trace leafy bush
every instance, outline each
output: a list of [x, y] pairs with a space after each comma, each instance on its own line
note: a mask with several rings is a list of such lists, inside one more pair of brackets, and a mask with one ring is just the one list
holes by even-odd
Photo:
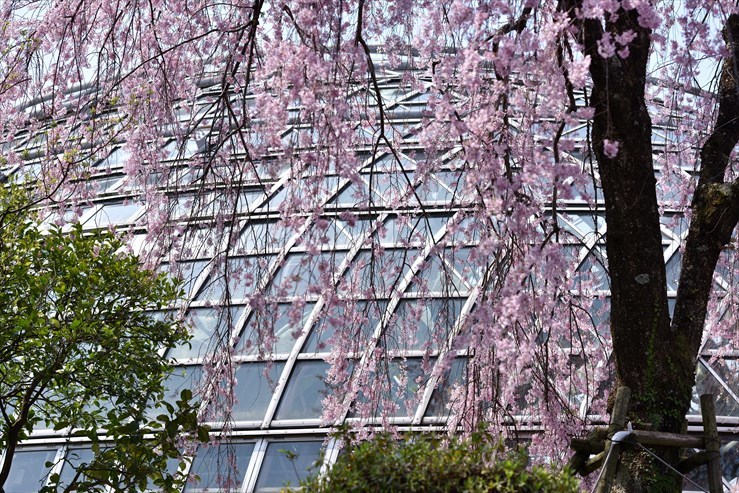
[[336, 492], [389, 492], [418, 493], [487, 492], [505, 493], [534, 492], [566, 493], [579, 491], [576, 479], [567, 472], [557, 472], [540, 466], [528, 467], [528, 458], [524, 450], [505, 452], [501, 445], [495, 445], [483, 434], [475, 434], [471, 438], [446, 440], [427, 435], [409, 437], [405, 440], [398, 441], [388, 434], [381, 434], [372, 440], [359, 443], [341, 455], [326, 475], [312, 477], [302, 484], [304, 492], [313, 493]]

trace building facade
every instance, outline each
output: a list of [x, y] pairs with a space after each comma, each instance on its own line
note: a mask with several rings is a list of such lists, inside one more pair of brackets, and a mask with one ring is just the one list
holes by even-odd
[[[543, 396], [534, 392], [530, 369], [502, 365], [493, 371], [471, 364], [469, 324], [486, 322], [483, 306], [496, 302], [496, 277], [508, 274], [517, 258], [515, 241], [505, 234], [506, 210], [480, 215], [486, 185], [466, 180], [469, 163], [461, 145], [429, 150], [420, 130], [428, 125], [431, 76], [414, 72], [415, 85], [405, 83], [407, 68], [382, 71], [376, 93], [361, 85], [341, 96], [375, 117], [358, 119], [345, 151], [320, 161], [312, 158], [335, 151], [322, 145], [326, 127], [303, 116], [299, 100], [289, 108], [278, 139], [255, 118], [253, 128], [230, 132], [219, 115], [221, 85], [203, 80], [195, 100], [181, 102], [175, 112], [186, 133], [174, 128], [169, 137], [149, 142], [149, 168], [132, 172], [127, 164], [140, 149], [114, 137], [91, 152], [83, 173], [70, 182], [69, 189], [77, 198], [63, 207], [48, 206], [46, 221], [79, 221], [89, 230], [112, 227], [127, 236], [132, 248], [145, 263], [182, 280], [186, 297], [170, 310], [152, 316], [185, 316], [193, 328], [190, 345], [166, 349], [176, 366], [166, 385], [172, 398], [187, 386], [202, 400], [201, 415], [219, 444], [186, 452], [192, 458], [185, 473], [196, 476], [183, 491], [277, 491], [286, 484], [296, 485], [322, 453], [331, 462], [339, 452], [338, 445], [327, 436], [332, 426], [346, 422], [370, 428], [392, 425], [401, 429], [430, 430], [449, 425], [464, 428], [489, 419], [515, 436], [527, 440], [548, 428], [536, 410]], [[593, 181], [572, 183], [572, 194], [539, 210], [556, 218], [567, 264], [568, 304], [577, 320], [591, 325], [578, 336], [590, 338], [576, 347], [571, 340], [557, 340], [561, 361], [571, 361], [570, 390], [559, 389], [563, 419], [574, 429], [603, 421], [603, 387], [608, 381], [608, 279], [603, 240], [607, 232], [596, 174]], [[733, 434], [739, 421], [739, 384], [736, 355], [713, 359], [723, 346], [721, 337], [706, 337], [697, 364], [696, 394], [716, 393], [727, 485], [736, 483], [739, 442]], [[51, 472], [70, 473], [63, 456], [73, 464], [88, 461], [93, 451], [61, 431], [38, 429], [19, 449], [5, 492], [35, 492]], [[29, 180], [40, 176], [53, 147], [46, 128], [16, 133], [4, 147], [19, 158], [6, 164], [3, 173]], [[674, 302], [680, 263], [680, 244], [686, 232], [682, 211], [665, 208], [662, 235], [670, 299]], [[568, 126], [564, 135], [574, 143], [565, 159], [584, 168], [589, 130], [587, 119]], [[532, 319], [532, 340], [489, 340], [490, 352], [516, 344], [542, 346], [550, 331]], [[676, 138], [668, 120], [655, 125], [655, 147], [663, 153]], [[534, 124], [511, 120], [509, 132], [550, 132], [551, 121]], [[112, 107], [96, 117], [115, 136], [117, 126], [126, 124]], [[731, 269], [718, 272], [715, 281], [719, 290], [735, 284]], [[531, 275], [521, 307], [532, 301], [542, 289]], [[260, 100], [232, 94], [232, 100], [257, 114]], [[697, 396], [687, 420], [692, 430], [701, 423]], [[468, 397], [476, 389], [491, 396], [487, 407]], [[667, 180], [659, 198], [668, 204], [672, 190]], [[495, 402], [511, 391], [517, 392], [512, 404]], [[684, 168], [672, 171], [688, 180], [695, 170]], [[503, 249], [490, 244], [494, 238], [512, 242]], [[720, 312], [731, 309], [720, 297], [716, 301]], [[584, 350], [604, 353], [590, 361]], [[534, 238], [521, 235], [518, 241], [529, 244]]]

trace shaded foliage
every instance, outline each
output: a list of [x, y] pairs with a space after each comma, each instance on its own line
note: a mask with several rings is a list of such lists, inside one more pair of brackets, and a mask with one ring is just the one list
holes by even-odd
[[458, 438], [447, 439], [429, 435], [413, 435], [400, 442], [390, 434], [379, 434], [370, 440], [354, 445], [340, 455], [336, 462], [324, 476], [314, 476], [302, 485], [304, 492], [313, 493], [336, 491], [362, 493], [376, 492], [441, 493], [467, 492], [524, 493], [528, 492], [571, 493], [578, 491], [578, 482], [567, 472], [559, 472], [540, 466], [529, 467], [529, 458], [524, 450], [505, 452], [502, 446], [491, 442], [487, 435], [475, 433], [466, 439]]

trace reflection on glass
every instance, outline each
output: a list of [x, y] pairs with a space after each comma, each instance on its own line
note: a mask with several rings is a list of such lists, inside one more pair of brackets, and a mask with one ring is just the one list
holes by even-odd
[[450, 250], [446, 250], [443, 255], [433, 254], [425, 260], [423, 265], [416, 276], [414, 281], [408, 289], [409, 292], [432, 293], [458, 294], [465, 289], [459, 277], [450, 266], [447, 262], [459, 260]]
[[305, 303], [299, 300], [294, 303], [269, 304], [258, 310], [252, 312], [237, 345], [237, 350], [250, 355], [257, 354], [261, 351], [265, 353], [278, 354], [290, 353], [297, 339], [302, 335], [305, 324], [311, 313], [315, 304], [314, 302]]
[[312, 472], [317, 472], [312, 468], [319, 457], [321, 446], [321, 441], [296, 441], [292, 442], [272, 442], [268, 444], [266, 452], [256, 485], [256, 492], [276, 492], [287, 486], [298, 486], [300, 481]]
[[726, 416], [739, 417], [739, 404], [709, 370], [701, 358], [697, 366], [696, 377], [696, 384], [694, 388], [693, 397], [689, 414], [700, 414], [699, 396], [703, 394], [713, 394], [716, 400], [715, 405], [717, 416]]
[[21, 450], [15, 452], [9, 475], [4, 486], [5, 493], [36, 493], [45, 484], [50, 468], [45, 464], [53, 463], [58, 449], [44, 449], [42, 450]]
[[336, 277], [336, 270], [341, 264], [346, 254], [342, 252], [327, 252], [315, 255], [305, 254], [291, 254], [287, 256], [283, 264], [278, 270], [269, 288], [271, 294], [282, 297], [289, 296], [298, 296], [308, 294], [320, 294], [320, 286], [326, 285], [333, 282]]
[[186, 296], [190, 296], [194, 283], [200, 275], [205, 267], [209, 262], [205, 260], [179, 262], [176, 264], [163, 263], [158, 269], [159, 272], [163, 272], [173, 279], [181, 282], [181, 286]]
[[77, 475], [77, 469], [81, 466], [88, 466], [94, 458], [94, 454], [90, 448], [75, 448], [77, 447], [68, 449], [66, 456], [65, 461], [60, 474], [59, 482], [61, 489], [71, 486], [74, 481], [86, 480], [84, 474]]
[[425, 412], [425, 417], [429, 417], [433, 416], [442, 417], [448, 416], [455, 403], [450, 401], [452, 391], [456, 385], [463, 385], [466, 368], [466, 359], [455, 359], [451, 364], [448, 370], [444, 372], [440, 379], [437, 387], [434, 391]]
[[328, 352], [337, 342], [344, 347], [351, 347], [355, 351], [361, 350], [372, 336], [378, 323], [383, 319], [388, 302], [384, 300], [374, 300], [372, 301], [359, 301], [337, 302], [331, 305], [328, 309], [314, 325], [308, 338], [302, 349], [303, 353], [311, 353]]
[[[195, 390], [200, 378], [202, 371], [201, 366], [179, 366], [174, 368], [172, 372], [167, 378], [164, 383], [164, 400], [175, 407], [176, 401], [180, 400], [181, 392], [186, 389]], [[147, 410], [147, 415], [151, 418], [166, 412], [164, 406], [157, 406]]]
[[254, 443], [240, 443], [227, 445], [200, 447], [190, 470], [190, 478], [184, 490], [185, 493], [192, 493], [210, 491], [238, 491], [243, 481], [254, 446]]
[[360, 251], [343, 277], [340, 290], [345, 295], [357, 295], [371, 297], [382, 297], [390, 295], [405, 275], [419, 254], [419, 249], [389, 249], [382, 251]]
[[270, 266], [276, 255], [263, 255], [261, 256], [229, 258], [225, 267], [219, 266], [213, 271], [196, 298], [198, 300], [223, 301], [227, 296], [229, 300], [242, 299], [255, 292], [263, 277], [267, 276], [270, 271]]
[[298, 361], [293, 369], [274, 419], [319, 419], [322, 412], [322, 400], [333, 391], [332, 386], [325, 381], [327, 371], [331, 365], [323, 361]]
[[90, 228], [98, 228], [105, 227], [109, 225], [116, 225], [125, 223], [137, 216], [143, 208], [142, 204], [134, 203], [129, 204], [116, 204], [104, 205], [100, 210], [96, 212], [92, 218], [85, 222], [85, 227]]
[[402, 360], [394, 360], [386, 364], [378, 365], [371, 377], [370, 384], [360, 391], [349, 417], [368, 418], [381, 415], [385, 415], [400, 418], [413, 416], [423, 392], [423, 387], [429, 378], [433, 364], [432, 360], [425, 361], [421, 358], [410, 358]]
[[235, 391], [237, 402], [233, 405], [232, 416], [234, 421], [261, 421], [264, 417], [275, 387], [284, 367], [284, 363], [259, 362], [242, 364], [235, 372], [237, 383]]
[[464, 299], [454, 299], [438, 298], [436, 299], [404, 299], [399, 302], [395, 315], [392, 319], [392, 326], [384, 332], [383, 342], [389, 349], [410, 350], [418, 350], [437, 349], [443, 346], [453, 329], [460, 314]]
[[240, 316], [243, 311], [243, 307], [231, 307], [227, 309], [200, 308], [190, 310], [187, 320], [192, 323], [188, 324], [192, 334], [189, 345], [185, 344], [171, 349], [167, 356], [175, 359], [196, 358], [204, 356], [212, 337], [215, 333], [219, 334], [218, 340], [227, 340], [234, 326], [238, 321]]

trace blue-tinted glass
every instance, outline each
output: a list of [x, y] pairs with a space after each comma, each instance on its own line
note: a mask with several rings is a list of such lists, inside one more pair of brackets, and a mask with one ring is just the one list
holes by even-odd
[[171, 349], [167, 356], [176, 359], [204, 357], [214, 334], [218, 333], [218, 340], [228, 340], [231, 332], [243, 311], [243, 307], [232, 307], [228, 309], [197, 308], [190, 310], [187, 318], [192, 335], [189, 343], [190, 347], [183, 345]]
[[71, 486], [73, 481], [77, 481], [84, 480], [85, 476], [82, 474], [77, 475], [77, 469], [81, 466], [89, 465], [94, 458], [94, 454], [90, 448], [79, 448], [75, 447], [68, 450], [65, 459], [60, 475], [60, 487], [65, 488]]
[[239, 491], [245, 475], [254, 446], [254, 443], [241, 443], [237, 444], [200, 447], [190, 469], [190, 476], [184, 492], [188, 493], [205, 492], [212, 492], [224, 490], [233, 491]]
[[234, 421], [259, 421], [263, 420], [278, 380], [284, 367], [284, 363], [271, 363], [262, 362], [258, 363], [244, 363], [237, 369], [235, 374], [237, 381], [235, 391], [237, 402], [233, 405], [232, 417]]
[[[297, 361], [290, 376], [287, 386], [282, 396], [280, 404], [275, 416], [276, 420], [289, 419], [315, 419], [320, 418], [322, 411], [322, 400], [333, 392], [333, 386], [326, 382], [326, 373], [330, 367], [328, 363], [321, 361]], [[350, 370], [347, 375], [352, 375]]]
[[258, 310], [254, 310], [251, 314], [237, 345], [237, 350], [246, 354], [257, 354], [261, 351], [276, 354], [290, 353], [297, 339], [302, 336], [305, 324], [315, 304], [311, 302], [305, 303], [300, 300], [298, 302], [290, 303], [269, 304]]
[[57, 449], [44, 449], [42, 450], [19, 450], [15, 452], [9, 475], [4, 486], [5, 493], [35, 493], [45, 484], [50, 468], [45, 464], [53, 462], [57, 453]]
[[322, 443], [318, 441], [287, 441], [283, 442], [269, 442], [256, 485], [256, 492], [278, 491], [283, 487], [290, 486], [297, 487], [301, 479], [305, 479], [309, 473], [316, 472], [313, 468], [319, 457]]

